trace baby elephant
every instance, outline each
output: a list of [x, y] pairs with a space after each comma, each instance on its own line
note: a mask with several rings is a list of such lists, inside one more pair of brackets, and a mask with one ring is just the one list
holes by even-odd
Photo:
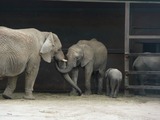
[[[109, 68], [106, 72], [105, 74], [106, 84], [106, 95], [108, 95], [109, 97], [109, 95], [114, 98], [116, 98], [119, 90], [120, 84], [122, 80], [122, 73], [117, 69], [113, 68]], [[111, 89], [111, 93], [110, 91]]]

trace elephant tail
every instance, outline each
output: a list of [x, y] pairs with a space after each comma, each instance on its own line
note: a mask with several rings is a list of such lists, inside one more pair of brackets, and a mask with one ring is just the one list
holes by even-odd
[[108, 72], [109, 74], [110, 70], [114, 69], [113, 68], [109, 68], [105, 73], [105, 78], [109, 77], [108, 76]]
[[137, 65], [139, 61], [139, 57], [137, 57], [134, 61], [132, 66], [132, 70], [137, 70]]

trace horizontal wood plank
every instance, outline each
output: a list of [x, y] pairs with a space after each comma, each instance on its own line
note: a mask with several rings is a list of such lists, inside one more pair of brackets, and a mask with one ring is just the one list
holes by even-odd
[[156, 90], [160, 90], [160, 86], [156, 86], [146, 85], [130, 85], [125, 87], [127, 88], [125, 89], [149, 89]]

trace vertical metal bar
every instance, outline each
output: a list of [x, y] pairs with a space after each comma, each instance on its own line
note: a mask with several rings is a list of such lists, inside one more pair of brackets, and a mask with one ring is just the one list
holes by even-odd
[[125, 4], [125, 54], [129, 54], [129, 35], [130, 31], [129, 33], [130, 23], [130, 4], [131, 3], [127, 2]]
[[129, 59], [128, 54], [130, 53], [129, 48], [129, 42], [130, 28], [129, 30], [130, 26], [130, 2], [125, 2], [125, 54], [124, 59], [125, 69], [124, 67], [125, 71], [125, 82], [124, 80], [125, 84], [124, 82], [125, 86], [125, 95], [128, 95], [129, 94], [129, 90], [127, 88], [129, 85], [129, 78], [127, 74], [126, 74], [129, 70]]

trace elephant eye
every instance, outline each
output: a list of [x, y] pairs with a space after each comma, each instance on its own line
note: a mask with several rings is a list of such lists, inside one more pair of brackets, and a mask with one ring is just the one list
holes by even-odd
[[76, 57], [77, 60], [81, 59], [79, 58], [81, 57]]
[[59, 51], [61, 51], [61, 49], [56, 50]]

